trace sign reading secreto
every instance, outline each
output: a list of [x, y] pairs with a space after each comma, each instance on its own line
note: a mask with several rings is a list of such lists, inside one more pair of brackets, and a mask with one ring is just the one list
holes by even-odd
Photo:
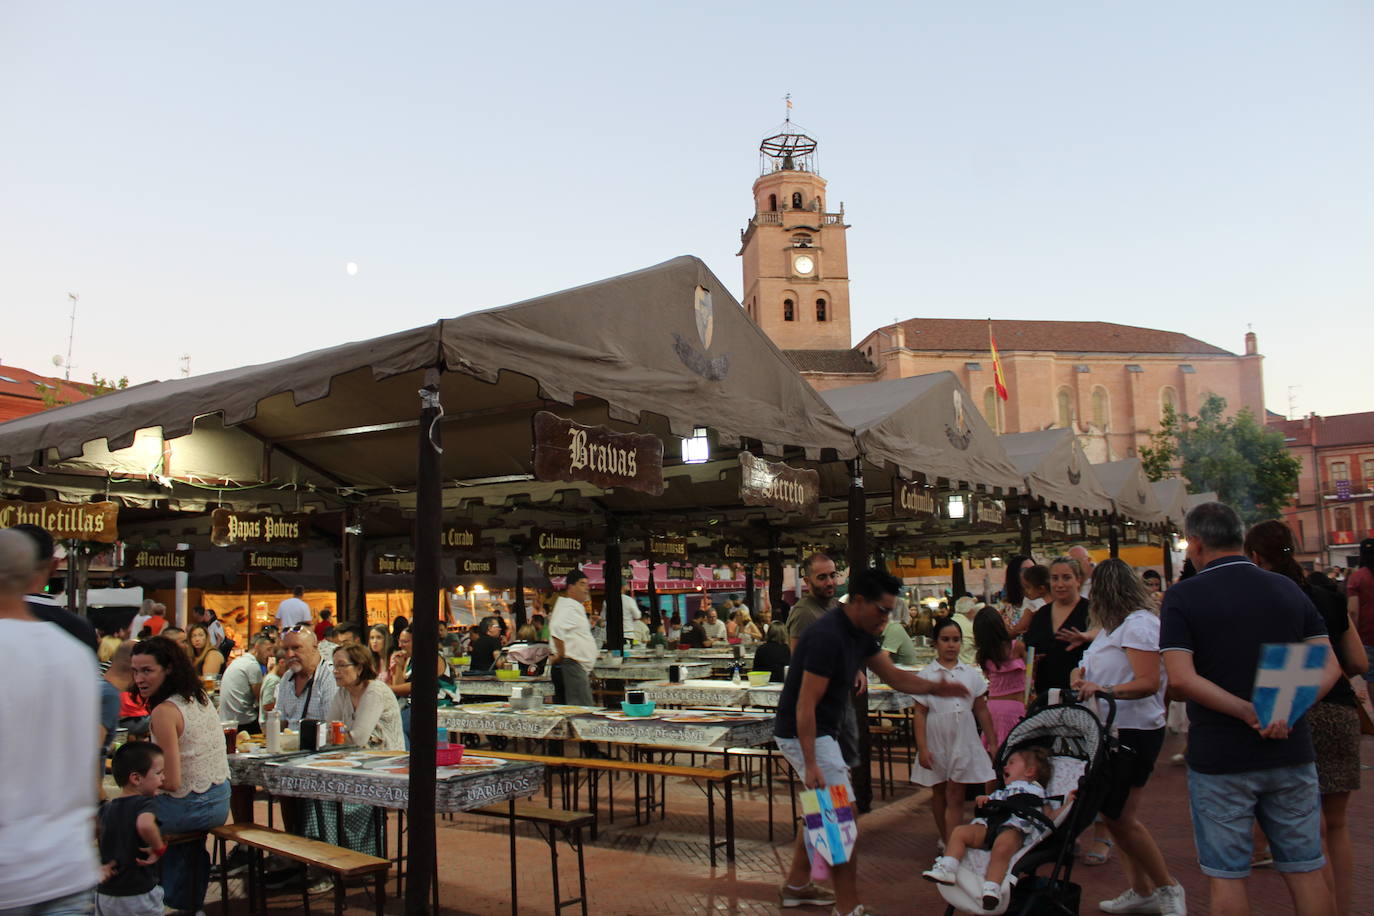
[[937, 518], [939, 514], [936, 490], [918, 483], [893, 476], [892, 513], [894, 517], [909, 518]]
[[441, 548], [446, 551], [453, 552], [474, 552], [482, 549], [482, 528], [474, 524], [461, 522], [443, 524], [441, 530]]
[[739, 453], [741, 473], [740, 496], [745, 505], [774, 507], [785, 512], [814, 515], [819, 509], [819, 474], [816, 470], [795, 468], [781, 462], [772, 462], [756, 457], [746, 450]]
[[0, 529], [23, 524], [31, 524], [47, 530], [55, 540], [79, 540], [112, 543], [117, 540], [116, 524], [119, 504], [112, 502], [71, 504], [54, 501], [35, 503], [12, 501], [0, 501]]
[[663, 444], [656, 436], [642, 434], [621, 434], [601, 426], [584, 426], [546, 411], [540, 411], [534, 415], [534, 470], [536, 479], [546, 481], [584, 481], [603, 488], [624, 487], [657, 496], [664, 491], [662, 462]]
[[371, 573], [375, 575], [414, 575], [416, 564], [413, 557], [387, 554], [377, 554], [372, 557]]
[[302, 552], [270, 553], [250, 550], [244, 552], [244, 570], [262, 572], [299, 572], [302, 568]]
[[308, 516], [301, 514], [273, 515], [261, 513], [252, 513], [220, 508], [212, 511], [211, 543], [221, 547], [239, 544], [265, 544], [269, 545], [302, 544], [308, 540]]
[[673, 560], [684, 560], [688, 555], [688, 542], [686, 538], [678, 537], [671, 537], [649, 536], [646, 540], [646, 552], [651, 556], [658, 559]]
[[190, 572], [194, 570], [195, 553], [191, 550], [156, 550], [141, 549], [134, 551], [125, 551], [129, 568], [137, 569], [182, 572]]
[[581, 555], [586, 553], [587, 538], [584, 532], [555, 530], [540, 528], [534, 528], [531, 533], [532, 552], [541, 555]]

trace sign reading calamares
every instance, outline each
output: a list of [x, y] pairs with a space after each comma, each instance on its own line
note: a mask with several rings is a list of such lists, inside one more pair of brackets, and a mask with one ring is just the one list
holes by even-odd
[[118, 513], [118, 504], [114, 502], [71, 504], [54, 501], [35, 503], [12, 501], [0, 501], [0, 529], [23, 524], [31, 524], [47, 530], [55, 540], [79, 540], [112, 543], [117, 540], [116, 522]]
[[603, 488], [622, 487], [658, 496], [664, 491], [662, 466], [663, 444], [656, 436], [642, 434], [621, 434], [601, 426], [584, 426], [546, 411], [539, 411], [534, 418], [534, 470], [536, 479], [546, 481], [584, 481]]
[[795, 468], [781, 462], [772, 462], [756, 457], [746, 450], [739, 453], [741, 471], [740, 496], [744, 505], [773, 507], [788, 512], [811, 516], [817, 513], [819, 506], [819, 474], [816, 470]]

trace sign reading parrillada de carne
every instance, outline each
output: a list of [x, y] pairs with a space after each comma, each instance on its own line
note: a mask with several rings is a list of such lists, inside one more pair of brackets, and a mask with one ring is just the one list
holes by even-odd
[[194, 570], [195, 552], [190, 550], [157, 550], [140, 549], [126, 551], [127, 564], [131, 569], [160, 570], [178, 572], [190, 572]]
[[371, 571], [372, 575], [413, 575], [416, 567], [414, 557], [385, 554], [377, 554], [372, 557]]
[[663, 444], [657, 437], [645, 434], [622, 434], [600, 426], [584, 426], [546, 411], [539, 411], [534, 418], [534, 470], [536, 479], [546, 481], [586, 481], [602, 488], [623, 487], [659, 496], [664, 488], [662, 466]]
[[585, 532], [573, 531], [563, 531], [539, 528], [535, 528], [531, 533], [532, 552], [541, 555], [582, 555], [586, 553], [588, 539]]
[[453, 552], [474, 552], [482, 549], [482, 528], [474, 524], [461, 522], [443, 524], [441, 530], [441, 548], [446, 551]]
[[810, 516], [817, 513], [819, 506], [819, 474], [816, 470], [795, 468], [780, 462], [772, 462], [756, 457], [747, 451], [740, 451], [739, 458], [741, 471], [740, 494], [744, 505], [774, 507], [786, 512]]
[[302, 556], [301, 552], [275, 553], [267, 553], [250, 550], [244, 552], [244, 570], [262, 572], [299, 572], [302, 568]]
[[457, 575], [492, 575], [496, 568], [496, 561], [489, 557], [462, 557], [457, 559]]
[[118, 513], [118, 504], [114, 502], [71, 504], [54, 501], [35, 503], [12, 501], [0, 501], [0, 529], [23, 524], [31, 524], [46, 530], [57, 540], [78, 540], [111, 543], [117, 540], [116, 522]]
[[935, 489], [894, 476], [893, 483], [892, 513], [894, 517], [913, 518], [935, 518], [939, 515]]
[[688, 555], [688, 542], [686, 538], [678, 537], [669, 537], [649, 536], [646, 540], [646, 552], [655, 559], [672, 560], [685, 560]]
[[300, 514], [276, 515], [242, 512], [222, 508], [212, 511], [211, 542], [218, 547], [245, 544], [285, 545], [290, 544], [304, 544], [308, 539], [308, 516]]

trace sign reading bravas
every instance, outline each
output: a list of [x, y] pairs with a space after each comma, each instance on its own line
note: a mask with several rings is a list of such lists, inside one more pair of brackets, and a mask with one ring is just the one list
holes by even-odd
[[441, 548], [446, 551], [455, 552], [478, 551], [482, 546], [482, 528], [474, 524], [459, 522], [443, 524], [441, 530]]
[[457, 559], [457, 575], [490, 575], [494, 573], [496, 568], [496, 561], [489, 557], [465, 557]]
[[112, 502], [71, 504], [54, 501], [35, 503], [12, 501], [0, 501], [0, 529], [23, 524], [31, 524], [47, 530], [55, 540], [79, 540], [112, 543], [117, 540], [116, 522], [119, 504]]
[[584, 426], [546, 411], [539, 411], [534, 418], [534, 470], [536, 479], [546, 481], [586, 481], [602, 488], [623, 487], [657, 496], [662, 494], [664, 487], [662, 468], [663, 444], [656, 436], [641, 434], [621, 434], [601, 426]]
[[157, 570], [180, 572], [190, 572], [194, 570], [194, 550], [154, 550], [140, 549], [126, 552], [129, 567], [134, 569]]
[[384, 554], [377, 554], [372, 557], [371, 571], [372, 575], [414, 575], [416, 565], [413, 557]]
[[784, 511], [814, 516], [819, 506], [819, 474], [816, 470], [795, 468], [781, 462], [772, 462], [753, 456], [749, 451], [740, 451], [739, 456], [741, 471], [740, 495], [744, 505], [773, 507]]
[[273, 572], [299, 572], [302, 568], [302, 556], [301, 552], [277, 553], [264, 553], [250, 550], [244, 552], [244, 571]]
[[893, 481], [893, 493], [892, 512], [894, 517], [911, 518], [935, 518], [939, 515], [935, 489], [894, 476]]
[[648, 536], [646, 540], [646, 553], [655, 558], [670, 560], [686, 560], [688, 543], [685, 537], [670, 537]]
[[307, 540], [308, 517], [302, 514], [274, 515], [242, 512], [222, 508], [212, 511], [211, 542], [216, 546], [228, 546], [236, 544], [300, 544]]
[[534, 553], [542, 555], [585, 555], [587, 539], [584, 533], [575, 531], [561, 531], [537, 528], [530, 533]]

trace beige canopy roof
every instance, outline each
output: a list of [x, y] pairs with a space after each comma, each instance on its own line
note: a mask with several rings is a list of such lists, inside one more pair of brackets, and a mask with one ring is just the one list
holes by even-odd
[[1150, 482], [1144, 473], [1139, 459], [1129, 458], [1092, 465], [1094, 473], [1112, 498], [1118, 515], [1124, 518], [1150, 524], [1161, 523], [1164, 519]]
[[932, 486], [939, 480], [1010, 493], [1023, 486], [1021, 477], [957, 378], [948, 371], [823, 391], [822, 398], [855, 433], [865, 460], [878, 466], [889, 465], [908, 478], [920, 473]]
[[998, 440], [1021, 475], [1029, 492], [1046, 504], [1062, 510], [1076, 510], [1090, 513], [1109, 514], [1112, 510], [1112, 498], [1098, 480], [1074, 432], [1069, 427], [1000, 435]]
[[1170, 478], [1153, 482], [1152, 487], [1161, 512], [1173, 525], [1181, 527], [1185, 515], [1189, 507], [1185, 481], [1180, 478]]

